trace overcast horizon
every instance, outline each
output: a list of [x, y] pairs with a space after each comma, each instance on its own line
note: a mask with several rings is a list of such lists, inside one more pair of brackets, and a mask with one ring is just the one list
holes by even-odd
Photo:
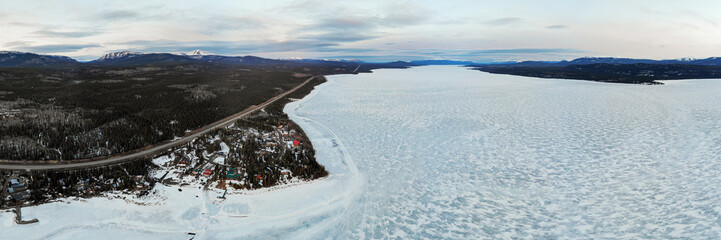
[[244, 1], [217, 1], [214, 5], [187, 1], [175, 1], [169, 5], [165, 1], [149, 0], [132, 2], [94, 1], [0, 2], [0, 23], [4, 36], [0, 41], [0, 50], [18, 51], [67, 56], [83, 61], [96, 59], [106, 53], [125, 50], [144, 52], [187, 52], [198, 49], [221, 55], [251, 55], [273, 58], [333, 58], [378, 61], [437, 59], [462, 60], [481, 62], [533, 60], [565, 60], [587, 56], [662, 59], [687, 58], [702, 58], [721, 56], [719, 18], [715, 14], [721, 3], [716, 1], [605, 1], [601, 2], [575, 1], [529, 1], [495, 2], [480, 4], [476, 1], [379, 1], [361, 2], [339, 1], [329, 2], [314, 0], [266, 2]]

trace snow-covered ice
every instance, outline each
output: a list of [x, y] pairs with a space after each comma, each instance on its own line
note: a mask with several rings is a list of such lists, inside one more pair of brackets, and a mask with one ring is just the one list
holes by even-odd
[[334, 76], [313, 95], [300, 102], [289, 105], [293, 117], [304, 129], [319, 125], [334, 133], [335, 138], [311, 135], [312, 139], [326, 139], [340, 142], [357, 167], [362, 180], [343, 218], [318, 236], [358, 238], [393, 238], [397, 237], [464, 239], [507, 238], [721, 238], [721, 98], [721, 80], [668, 81], [662, 86], [613, 84], [582, 81], [542, 79], [490, 74], [457, 67], [434, 67], [400, 70], [378, 70], [373, 74]]
[[490, 74], [452, 66], [432, 66], [404, 70], [396, 69], [378, 70], [371, 74], [333, 76], [302, 100], [288, 104], [285, 110], [306, 132], [313, 142], [319, 162], [331, 172], [331, 177], [310, 183], [242, 195], [232, 195], [220, 203], [217, 198], [220, 192], [203, 192], [196, 187], [155, 187], [160, 193], [151, 198], [128, 200], [147, 204], [135, 205], [120, 199], [95, 198], [84, 201], [66, 201], [22, 209], [24, 218], [39, 218], [38, 224], [19, 226], [12, 222], [12, 214], [0, 213], [0, 232], [8, 239], [73, 239], [90, 236], [95, 238], [168, 239], [190, 238], [186, 232], [198, 233], [195, 239], [297, 239], [418, 238], [439, 239], [534, 238], [677, 238], [708, 239], [721, 238], [721, 97], [721, 80], [668, 81], [662, 86], [610, 84], [582, 81], [542, 79]]

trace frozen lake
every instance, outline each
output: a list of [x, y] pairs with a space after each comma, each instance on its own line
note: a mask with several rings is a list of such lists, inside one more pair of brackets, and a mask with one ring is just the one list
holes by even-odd
[[333, 76], [304, 99], [286, 106], [286, 112], [305, 129], [316, 147], [318, 159], [333, 174], [327, 179], [270, 192], [231, 196], [221, 203], [215, 200], [219, 193], [159, 186], [163, 198], [139, 200], [149, 204], [143, 206], [103, 198], [47, 204], [22, 210], [25, 217], [41, 219], [37, 225], [15, 226], [10, 213], [0, 214], [0, 238], [19, 239], [75, 239], [88, 236], [100, 238], [171, 239], [191, 238], [186, 232], [196, 233], [195, 239], [287, 239], [425, 238], [430, 239], [542, 238], [685, 238], [698, 239], [721, 238], [721, 80], [671, 81], [662, 86], [623, 85], [582, 81], [542, 79], [490, 74], [453, 66], [431, 66], [403, 70], [395, 69], [377, 70], [371, 74]]
[[[292, 106], [295, 118], [305, 129], [321, 125], [331, 131], [357, 167], [361, 182], [347, 209], [322, 236], [377, 238], [402, 237], [464, 239], [495, 238], [687, 238], [704, 239], [721, 237], [721, 86], [721, 80], [672, 81], [663, 86], [624, 85], [582, 81], [541, 79], [489, 74], [457, 67], [435, 66], [401, 70], [378, 70], [372, 74], [333, 76], [310, 97]], [[313, 140], [324, 138], [312, 133]]]

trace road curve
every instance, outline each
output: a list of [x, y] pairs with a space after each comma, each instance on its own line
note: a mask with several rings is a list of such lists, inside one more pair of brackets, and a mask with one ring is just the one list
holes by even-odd
[[314, 76], [309, 78], [297, 86], [270, 99], [259, 105], [252, 106], [242, 111], [223, 119], [202, 127], [193, 131], [188, 135], [176, 140], [168, 142], [146, 149], [130, 151], [134, 153], [123, 153], [96, 160], [85, 159], [81, 160], [57, 161], [57, 163], [32, 163], [35, 162], [47, 162], [44, 160], [35, 161], [31, 160], [0, 160], [0, 170], [24, 170], [28, 171], [47, 170], [70, 169], [78, 169], [117, 164], [134, 160], [143, 157], [150, 157], [158, 153], [163, 152], [170, 148], [184, 144], [206, 133], [221, 127], [228, 126], [237, 120], [246, 116], [271, 104], [302, 87], [312, 80], [319, 76]]

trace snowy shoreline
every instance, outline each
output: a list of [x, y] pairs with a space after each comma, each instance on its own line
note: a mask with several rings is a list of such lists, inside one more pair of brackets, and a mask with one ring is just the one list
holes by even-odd
[[329, 176], [317, 179], [253, 190], [229, 191], [226, 200], [220, 201], [217, 197], [222, 195], [222, 191], [215, 189], [202, 190], [195, 186], [170, 186], [160, 183], [152, 190], [153, 194], [139, 198], [120, 193], [110, 193], [91, 198], [66, 198], [36, 206], [23, 208], [24, 218], [39, 218], [39, 223], [28, 225], [16, 225], [13, 221], [14, 215], [10, 212], [0, 212], [0, 231], [8, 234], [4, 236], [13, 239], [74, 239], [80, 236], [119, 236], [134, 238], [171, 239], [185, 238], [189, 232], [195, 233], [195, 239], [227, 239], [240, 237], [265, 236], [270, 228], [276, 229], [272, 234], [286, 238], [298, 238], [321, 229], [306, 229], [304, 222], [319, 215], [325, 215], [342, 210], [348, 203], [342, 200], [347, 198], [352, 190], [353, 174], [348, 174], [348, 159], [338, 159], [345, 156], [342, 150], [337, 150], [334, 146], [340, 140], [330, 138], [334, 134], [325, 132], [324, 128], [312, 120], [296, 112], [299, 106], [322, 90], [331, 81], [315, 86], [312, 92], [301, 99], [295, 99], [285, 105], [284, 112], [303, 129], [313, 143], [319, 163], [328, 167]]

